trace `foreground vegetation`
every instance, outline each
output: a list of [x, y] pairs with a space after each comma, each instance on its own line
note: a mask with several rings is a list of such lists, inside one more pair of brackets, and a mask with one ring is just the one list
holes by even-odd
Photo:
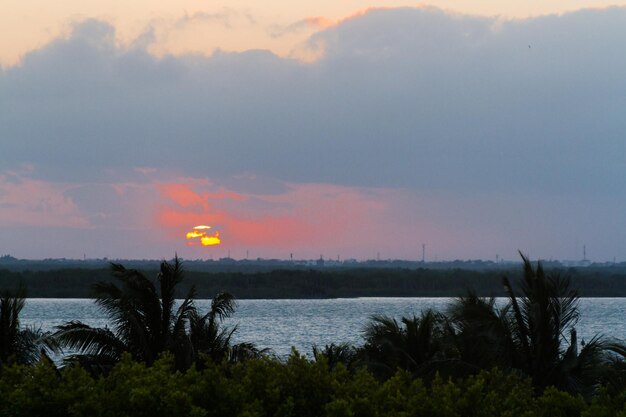
[[[400, 318], [373, 316], [363, 332], [363, 346], [336, 344], [315, 348], [311, 360], [295, 352], [284, 362], [251, 344], [231, 344], [231, 338], [236, 329], [223, 327], [222, 320], [235, 310], [234, 298], [226, 293], [217, 293], [208, 312], [201, 312], [194, 306], [195, 287], [187, 287], [185, 299], [175, 308], [176, 291], [183, 278], [181, 261], [163, 262], [155, 282], [138, 271], [112, 263], [113, 281], [97, 283], [92, 289], [95, 301], [109, 318], [111, 327], [94, 328], [77, 321], [66, 322], [50, 334], [19, 328], [19, 312], [24, 303], [23, 294], [2, 296], [0, 307], [0, 415], [11, 415], [248, 416], [579, 416], [626, 415], [626, 349], [623, 344], [599, 336], [585, 343], [578, 343], [575, 328], [578, 317], [578, 295], [559, 274], [549, 274], [523, 256], [524, 266], [521, 280], [515, 288], [506, 277], [503, 282], [508, 302], [499, 308], [493, 299], [481, 298], [471, 291], [454, 301], [446, 312], [426, 311], [419, 316]], [[47, 354], [61, 354], [63, 348], [68, 351], [63, 366], [57, 367]]]
[[514, 374], [497, 371], [484, 371], [464, 379], [453, 381], [437, 377], [428, 385], [408, 372], [399, 370], [389, 379], [380, 381], [364, 370], [351, 373], [341, 365], [331, 368], [325, 360], [310, 361], [295, 353], [284, 363], [268, 359], [255, 359], [239, 364], [209, 364], [201, 372], [193, 368], [185, 372], [175, 372], [175, 360], [169, 355], [164, 355], [151, 366], [133, 361], [129, 355], [124, 356], [108, 375], [95, 378], [79, 367], [68, 367], [59, 371], [49, 362], [41, 362], [33, 367], [15, 365], [4, 368], [0, 376], [0, 415], [7, 416], [215, 416], [280, 416], [319, 417], [370, 416], [374, 417], [419, 416], [441, 417], [468, 416], [619, 416], [625, 412], [626, 391], [611, 395], [602, 390], [589, 404], [580, 397], [550, 388], [536, 395], [529, 380]]

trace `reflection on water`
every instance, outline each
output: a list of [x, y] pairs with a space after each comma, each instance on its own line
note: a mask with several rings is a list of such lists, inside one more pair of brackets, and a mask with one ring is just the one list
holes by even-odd
[[[450, 302], [449, 298], [353, 298], [348, 299], [294, 300], [239, 300], [235, 315], [226, 321], [226, 325], [238, 325], [238, 330], [234, 338], [235, 342], [253, 342], [260, 348], [271, 348], [276, 355], [283, 357], [288, 355], [293, 345], [302, 353], [310, 355], [312, 346], [346, 342], [358, 345], [362, 344], [361, 332], [369, 317], [375, 314], [384, 314], [397, 317], [418, 314], [425, 309], [431, 308], [443, 311]], [[103, 327], [109, 323], [91, 299], [28, 299], [21, 317], [22, 325], [40, 327], [44, 330], [52, 330], [55, 326], [71, 320], [79, 320], [96, 327]], [[600, 334], [626, 340], [626, 323], [623, 319], [623, 313], [626, 309], [626, 298], [587, 298], [580, 301], [581, 318], [577, 327], [580, 340], [589, 340], [593, 335]], [[196, 304], [201, 311], [208, 311], [211, 300], [197, 300]]]

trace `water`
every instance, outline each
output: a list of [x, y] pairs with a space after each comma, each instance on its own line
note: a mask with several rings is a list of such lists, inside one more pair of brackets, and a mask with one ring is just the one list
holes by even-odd
[[[284, 300], [238, 300], [236, 314], [226, 321], [226, 325], [239, 327], [234, 338], [235, 342], [253, 342], [260, 348], [269, 348], [280, 357], [288, 356], [292, 346], [310, 356], [312, 346], [346, 342], [356, 345], [363, 344], [362, 331], [369, 318], [376, 313], [397, 317], [417, 314], [429, 307], [443, 312], [451, 300], [446, 298], [352, 298], [348, 299]], [[79, 320], [92, 326], [103, 327], [109, 323], [91, 299], [28, 299], [21, 316], [22, 325], [39, 327], [43, 330], [52, 330], [55, 326], [71, 320]], [[579, 303], [581, 317], [577, 327], [580, 340], [588, 340], [597, 334], [626, 340], [626, 322], [623, 317], [626, 312], [626, 298], [584, 298]], [[211, 300], [197, 300], [197, 305], [201, 312], [208, 311]]]

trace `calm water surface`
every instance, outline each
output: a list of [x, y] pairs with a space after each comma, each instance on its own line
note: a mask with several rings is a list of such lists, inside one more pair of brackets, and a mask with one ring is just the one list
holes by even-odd
[[[288, 355], [293, 345], [302, 353], [310, 355], [312, 346], [346, 342], [358, 345], [362, 344], [361, 332], [369, 317], [375, 314], [382, 314], [398, 317], [417, 314], [430, 307], [443, 312], [452, 299], [446, 298], [352, 298], [348, 299], [295, 300], [239, 300], [235, 315], [226, 321], [227, 326], [238, 325], [235, 342], [252, 342], [261, 348], [271, 348], [276, 355], [283, 357]], [[109, 322], [91, 299], [29, 299], [21, 317], [23, 325], [40, 327], [44, 330], [52, 330], [55, 326], [71, 320], [79, 320], [92, 326], [103, 327]], [[580, 301], [581, 318], [577, 327], [580, 338], [587, 340], [596, 334], [600, 334], [626, 340], [626, 298], [587, 298]], [[211, 300], [197, 300], [197, 305], [201, 311], [208, 311]]]

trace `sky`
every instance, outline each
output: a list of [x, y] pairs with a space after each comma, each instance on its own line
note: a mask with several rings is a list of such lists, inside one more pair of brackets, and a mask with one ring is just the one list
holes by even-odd
[[[175, 253], [191, 259], [245, 258], [344, 259], [421, 259], [424, 244], [427, 260], [480, 259], [518, 259], [517, 250], [540, 259], [582, 259], [585, 246], [588, 260], [626, 261], [626, 77], [626, 4], [591, 1], [504, 2], [499, 1], [369, 2], [360, 0], [304, 2], [268, 1], [120, 1], [68, 0], [61, 3], [7, 0], [0, 4], [0, 253], [23, 258], [170, 258]], [[221, 242], [203, 247], [202, 236]]]

